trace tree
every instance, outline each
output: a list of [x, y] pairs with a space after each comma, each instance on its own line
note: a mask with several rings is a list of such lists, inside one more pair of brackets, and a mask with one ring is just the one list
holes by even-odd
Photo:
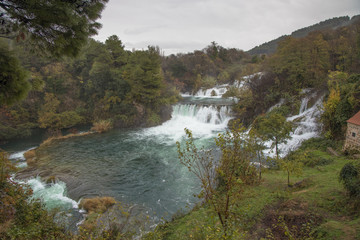
[[123, 74], [124, 78], [130, 86], [130, 90], [128, 94], [127, 98], [133, 100], [137, 103], [147, 106], [155, 107], [156, 109], [160, 97], [162, 89], [165, 88], [163, 75], [161, 69], [160, 60], [159, 49], [155, 47], [149, 47], [147, 51], [137, 51], [133, 52], [129, 58], [129, 63], [127, 65]]
[[0, 105], [7, 104], [11, 104], [25, 97], [29, 89], [29, 83], [27, 83], [27, 75], [9, 49], [10, 49], [16, 40], [27, 39], [26, 43], [32, 51], [41, 54], [45, 54], [57, 57], [64, 56], [76, 56], [89, 37], [97, 33], [97, 29], [101, 28], [101, 24], [96, 21], [108, 0], [56, 0], [52, 1], [42, 0], [2, 0], [0, 3], [0, 38], [8, 40], [8, 48], [2, 46], [0, 52], [0, 73]]
[[256, 157], [257, 161], [259, 164], [259, 180], [261, 180], [262, 176], [262, 169], [264, 165], [264, 159], [266, 162], [266, 158], [264, 158], [264, 155], [263, 150], [267, 149], [266, 148], [263, 141], [260, 136], [257, 135], [255, 131], [251, 132], [249, 134], [248, 142], [251, 147], [249, 150], [253, 151], [252, 152]]
[[[278, 164], [281, 170], [285, 171], [287, 174], [287, 183], [289, 187], [291, 186], [290, 181], [290, 175], [294, 175], [298, 176], [302, 174], [303, 166], [301, 159], [286, 157], [286, 158], [279, 160], [278, 159]], [[289, 156], [291, 156], [290, 154]]]
[[26, 70], [22, 67], [18, 59], [15, 57], [13, 52], [8, 49], [2, 41], [0, 41], [0, 105], [10, 105], [17, 101], [18, 101], [26, 97], [28, 90], [30, 90], [30, 84], [27, 80], [28, 78], [28, 74]]
[[250, 164], [250, 160], [252, 156], [247, 139], [245, 135], [244, 128], [238, 127], [232, 127], [231, 130], [223, 134], [219, 134], [215, 140], [216, 144], [220, 149], [222, 154], [220, 160], [215, 159], [211, 151], [203, 148], [199, 149], [196, 146], [190, 130], [184, 129], [188, 138], [183, 147], [177, 142], [178, 153], [180, 161], [184, 165], [201, 181], [202, 191], [200, 196], [204, 197], [206, 202], [210, 204], [214, 210], [223, 228], [225, 237], [228, 233], [229, 229], [229, 224], [231, 217], [232, 199], [238, 196], [241, 191], [243, 184], [250, 184], [254, 182], [256, 177], [255, 170]]
[[29, 37], [34, 48], [39, 51], [45, 51], [54, 56], [60, 56], [64, 55], [71, 56], [76, 56], [79, 52], [83, 44], [85, 44], [88, 37], [96, 34], [101, 25], [100, 23], [96, 22], [105, 6], [108, 0], [56, 0], [52, 1], [42, 0], [28, 0], [24, 1], [16, 0], [4, 0], [0, 2], [1, 22], [3, 27], [0, 30], [0, 37], [4, 38], [17, 39]]
[[279, 153], [280, 151], [278, 147], [279, 144], [288, 142], [286, 141], [291, 138], [290, 134], [292, 131], [293, 126], [292, 122], [288, 122], [284, 116], [274, 111], [264, 116], [259, 116], [255, 121], [253, 129], [257, 134], [259, 136], [265, 141], [271, 140], [272, 142], [271, 147], [275, 149], [277, 159], [279, 159]]
[[324, 125], [324, 129], [327, 137], [333, 139], [340, 138], [344, 137], [344, 132], [347, 118], [348, 119], [360, 110], [360, 104], [359, 100], [360, 96], [360, 74], [354, 74], [350, 75], [344, 72], [335, 71], [329, 73], [328, 79], [328, 87], [330, 92], [324, 104], [323, 108], [323, 112], [321, 116], [321, 120]]
[[74, 111], [67, 111], [59, 113], [58, 109], [60, 102], [53, 93], [46, 93], [44, 100], [45, 104], [42, 107], [39, 112], [39, 117], [38, 121], [41, 128], [50, 128], [53, 130], [59, 130], [59, 129], [71, 127], [81, 122], [82, 118]]

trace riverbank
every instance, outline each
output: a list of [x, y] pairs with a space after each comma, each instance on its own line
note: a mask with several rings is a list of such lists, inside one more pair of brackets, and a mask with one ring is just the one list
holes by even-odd
[[[338, 180], [340, 171], [346, 163], [357, 161], [344, 156], [337, 157], [329, 154], [318, 144], [312, 144], [313, 146], [302, 147], [301, 152], [310, 152], [311, 156], [306, 159], [318, 164], [304, 167], [302, 176], [296, 177], [291, 175], [292, 188], [287, 187], [287, 174], [279, 169], [265, 170], [261, 183], [255, 186], [247, 186], [239, 199], [234, 199], [232, 213], [234, 218], [230, 224], [233, 235], [229, 235], [228, 239], [280, 239], [284, 237], [291, 239], [359, 239], [360, 235], [360, 217], [359, 210], [353, 202], [347, 195], [342, 185]], [[174, 216], [171, 221], [158, 226], [154, 232], [149, 233], [143, 239], [219, 239], [221, 231], [221, 227], [212, 209], [206, 205], [196, 206], [189, 214]]]

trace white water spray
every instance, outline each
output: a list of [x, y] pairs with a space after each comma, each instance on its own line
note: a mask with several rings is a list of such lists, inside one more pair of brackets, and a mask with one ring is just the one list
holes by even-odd
[[190, 129], [196, 138], [207, 138], [215, 136], [216, 133], [226, 129], [228, 122], [231, 118], [231, 106], [202, 105], [190, 104], [178, 104], [174, 106], [171, 119], [159, 126], [146, 129], [139, 135], [144, 137], [153, 136], [163, 139], [166, 143], [172, 144], [180, 139], [185, 135], [184, 128]]
[[[316, 94], [312, 94], [312, 95], [304, 97], [302, 100], [299, 112], [299, 114], [292, 116], [287, 118], [287, 121], [292, 121], [295, 123], [295, 127], [294, 131], [291, 135], [291, 139], [287, 141], [287, 143], [279, 145], [280, 152], [282, 157], [291, 151], [295, 150], [300, 146], [302, 142], [311, 138], [318, 137], [320, 133], [321, 126], [318, 122], [320, 116], [322, 112], [321, 108], [323, 100], [323, 96], [319, 98], [312, 107], [308, 108], [308, 104], [310, 100], [316, 98]], [[269, 151], [265, 153], [273, 157], [275, 156], [275, 153]], [[270, 147], [272, 142], [267, 142], [265, 146]]]
[[40, 199], [45, 205], [48, 209], [52, 209], [57, 208], [66, 211], [75, 208], [77, 210], [78, 206], [77, 202], [67, 197], [66, 189], [66, 185], [64, 182], [58, 181], [54, 183], [47, 184], [40, 179], [40, 177], [35, 177], [37, 178], [32, 178], [28, 180], [22, 181], [15, 180], [20, 184], [24, 184], [28, 185], [32, 189], [33, 193], [30, 199]]

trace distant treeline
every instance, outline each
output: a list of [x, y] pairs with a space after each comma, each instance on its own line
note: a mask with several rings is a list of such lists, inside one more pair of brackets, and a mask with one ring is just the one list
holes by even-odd
[[[323, 30], [328, 29], [335, 29], [341, 27], [346, 26], [354, 22], [359, 18], [360, 18], [360, 15], [357, 15], [351, 18], [347, 16], [341, 17], [337, 17], [323, 21], [321, 22], [308, 27], [302, 28], [291, 33], [290, 36], [296, 38], [300, 38], [304, 37], [310, 33], [310, 32]], [[255, 47], [247, 52], [248, 54], [253, 55], [271, 54], [275, 53], [276, 50], [279, 43], [280, 42], [285, 39], [288, 35], [285, 35], [278, 38], [265, 43]]]

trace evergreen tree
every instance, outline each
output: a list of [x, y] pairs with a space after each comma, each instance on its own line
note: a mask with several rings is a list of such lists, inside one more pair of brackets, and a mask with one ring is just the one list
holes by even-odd
[[42, 0], [5, 0], [0, 2], [1, 21], [3, 26], [0, 30], [0, 37], [15, 39], [23, 38], [28, 35], [36, 49], [49, 52], [54, 56], [60, 56], [64, 55], [71, 56], [75, 56], [86, 41], [88, 37], [97, 33], [97, 29], [101, 28], [101, 24], [95, 21], [100, 17], [100, 14], [108, 0], [56, 0], [52, 1]]
[[28, 74], [26, 70], [22, 67], [18, 59], [15, 57], [13, 52], [9, 50], [4, 42], [0, 41], [0, 105], [9, 105], [24, 98], [30, 88], [30, 84], [27, 80], [28, 78]]

